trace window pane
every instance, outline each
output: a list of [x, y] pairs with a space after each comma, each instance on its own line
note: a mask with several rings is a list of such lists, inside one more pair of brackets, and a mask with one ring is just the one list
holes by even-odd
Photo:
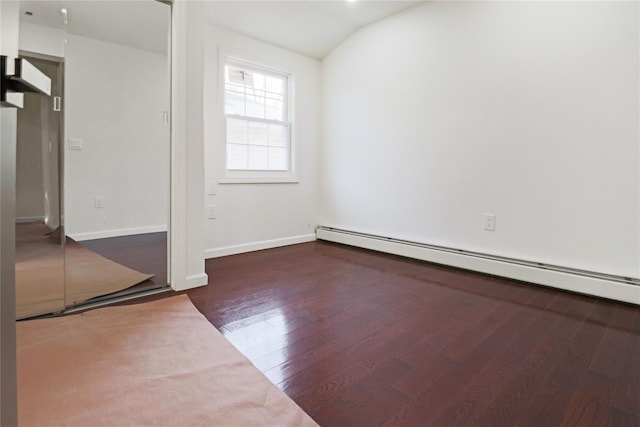
[[269, 140], [269, 146], [274, 146], [285, 147], [285, 126], [281, 125], [269, 124], [268, 138]]
[[248, 168], [258, 170], [268, 170], [268, 147], [256, 146], [248, 146]]
[[227, 119], [227, 135], [226, 139], [227, 143], [246, 144], [248, 140], [247, 124], [246, 120], [231, 119]]
[[256, 145], [262, 145], [266, 146], [269, 142], [268, 128], [268, 124], [260, 122], [249, 121], [248, 132], [249, 140], [249, 144]]
[[227, 169], [247, 169], [247, 161], [248, 149], [246, 145], [227, 144]]
[[241, 94], [227, 90], [225, 93], [225, 114], [241, 115], [245, 115], [245, 98], [244, 94]]
[[264, 103], [263, 97], [264, 99], [267, 93], [264, 90], [252, 88], [251, 90], [250, 88], [250, 93], [256, 97], [260, 103]]
[[266, 81], [266, 90], [279, 94], [283, 94], [284, 93], [283, 88], [284, 90], [284, 80], [281, 78], [269, 76], [267, 76]]
[[265, 88], [265, 76], [262, 74], [255, 72], [253, 77], [253, 87], [256, 89], [264, 90]]
[[284, 121], [283, 105], [282, 101], [278, 101], [267, 99], [267, 105], [266, 118], [270, 120]]
[[[244, 170], [262, 170], [285, 171], [290, 168], [290, 151], [285, 113], [287, 109], [285, 96], [287, 89], [287, 77], [274, 75], [269, 71], [253, 71], [257, 66], [246, 66], [231, 63], [225, 65], [225, 115], [238, 117], [226, 119], [227, 169]], [[282, 123], [268, 123], [263, 121], [273, 121]]]
[[269, 153], [269, 170], [288, 170], [288, 151], [286, 148], [274, 147], [268, 147]]
[[283, 100], [283, 95], [279, 94], [275, 94], [271, 92], [266, 92], [266, 93], [267, 102], [274, 101], [278, 101], [282, 102]]
[[247, 97], [246, 108], [246, 116], [257, 118], [265, 118], [265, 99], [262, 97], [258, 97], [251, 95]]

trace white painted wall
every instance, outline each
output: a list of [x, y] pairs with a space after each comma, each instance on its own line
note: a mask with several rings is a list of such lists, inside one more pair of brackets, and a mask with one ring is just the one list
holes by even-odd
[[[65, 69], [66, 75], [66, 95], [65, 114], [67, 145], [65, 153], [65, 223], [67, 234], [79, 240], [166, 230], [169, 208], [169, 180], [170, 132], [169, 125], [163, 123], [163, 111], [169, 111], [169, 66], [167, 56], [139, 49], [69, 34], [67, 43]], [[79, 151], [69, 149], [69, 139], [81, 139], [83, 148]], [[94, 202], [96, 196], [104, 197], [104, 207], [96, 210]]]
[[171, 89], [172, 123], [171, 136], [172, 140], [171, 165], [171, 224], [169, 237], [170, 257], [170, 282], [173, 289], [178, 291], [208, 284], [204, 260], [205, 236], [204, 207], [204, 122], [203, 118], [204, 56], [204, 3], [185, 0], [174, 0], [172, 10], [172, 34]]
[[293, 74], [293, 97], [292, 137], [295, 153], [294, 158], [297, 183], [280, 184], [218, 184], [215, 195], [206, 195], [206, 204], [216, 206], [216, 219], [206, 221], [206, 257], [212, 257], [313, 240], [318, 208], [319, 190], [319, 165], [318, 161], [320, 125], [320, 65], [319, 61], [207, 24], [205, 35], [204, 75], [205, 165], [205, 181], [216, 183], [224, 179], [225, 140], [222, 97], [219, 72], [219, 51]]
[[19, 42], [20, 50], [48, 55], [63, 58], [65, 55], [65, 31], [60, 29], [39, 25], [24, 21], [20, 21], [20, 37]]
[[[639, 57], [638, 2], [434, 2], [405, 11], [359, 31], [323, 60], [323, 133], [321, 207], [320, 225], [636, 278], [640, 277], [640, 234]], [[497, 214], [496, 232], [483, 231], [483, 214]]]

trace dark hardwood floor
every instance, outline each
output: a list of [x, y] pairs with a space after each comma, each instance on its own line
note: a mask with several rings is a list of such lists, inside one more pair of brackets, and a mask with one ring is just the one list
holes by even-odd
[[640, 307], [593, 298], [335, 244], [316, 242], [208, 260], [206, 265], [210, 286], [187, 291], [194, 304], [236, 347], [322, 426], [566, 426], [640, 426]]
[[167, 232], [162, 232], [134, 235], [99, 239], [79, 241], [78, 243], [108, 259], [130, 268], [146, 274], [154, 274], [154, 277], [122, 292], [116, 293], [118, 295], [145, 290], [167, 284]]

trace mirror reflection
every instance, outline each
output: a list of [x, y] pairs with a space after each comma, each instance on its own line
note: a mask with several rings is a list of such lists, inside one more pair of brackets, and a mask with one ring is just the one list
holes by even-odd
[[22, 55], [51, 79], [52, 85], [51, 97], [34, 93], [26, 93], [24, 107], [17, 110], [16, 191], [16, 279], [17, 317], [22, 318], [39, 314], [59, 311], [64, 308], [64, 274], [63, 229], [61, 225], [61, 155], [62, 119], [61, 112], [52, 108], [52, 97], [61, 97], [63, 64], [54, 58], [48, 60]]
[[[18, 213], [17, 236], [17, 305], [19, 318], [54, 312], [83, 303], [167, 286], [167, 232], [169, 216], [170, 129], [169, 124], [170, 89], [169, 31], [170, 25], [170, 5], [153, 0], [122, 2], [96, 1], [59, 2], [55, 1], [21, 2], [20, 43], [21, 53], [41, 69], [51, 67], [58, 80], [58, 93], [29, 104], [31, 120], [18, 125], [18, 196], [23, 213]], [[48, 125], [47, 130], [38, 129], [35, 123], [48, 121], [58, 123], [58, 128]], [[53, 246], [63, 255], [53, 258]]]

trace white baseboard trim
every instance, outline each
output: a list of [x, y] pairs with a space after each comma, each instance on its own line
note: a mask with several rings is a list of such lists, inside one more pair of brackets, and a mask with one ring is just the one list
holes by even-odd
[[354, 233], [318, 228], [317, 233], [317, 239], [339, 243], [446, 265], [556, 288], [640, 305], [640, 286], [633, 284], [629, 284], [618, 281], [586, 276], [513, 263], [424, 247], [404, 243], [373, 236], [369, 237]]
[[274, 248], [284, 246], [315, 241], [317, 236], [314, 234], [303, 235], [260, 241], [217, 248], [207, 249], [205, 252], [205, 258], [207, 259], [255, 251]]
[[40, 222], [44, 222], [45, 218], [42, 216], [35, 216], [31, 217], [16, 217], [16, 223], [23, 223]]
[[149, 226], [132, 228], [107, 230], [94, 232], [78, 233], [67, 233], [68, 236], [77, 241], [91, 240], [98, 239], [142, 234], [160, 232], [167, 232], [167, 225], [156, 225], [154, 226]]
[[183, 283], [172, 283], [171, 286], [174, 291], [182, 291], [198, 287], [204, 286], [208, 284], [208, 276], [205, 272], [200, 274], [192, 275], [186, 277]]

